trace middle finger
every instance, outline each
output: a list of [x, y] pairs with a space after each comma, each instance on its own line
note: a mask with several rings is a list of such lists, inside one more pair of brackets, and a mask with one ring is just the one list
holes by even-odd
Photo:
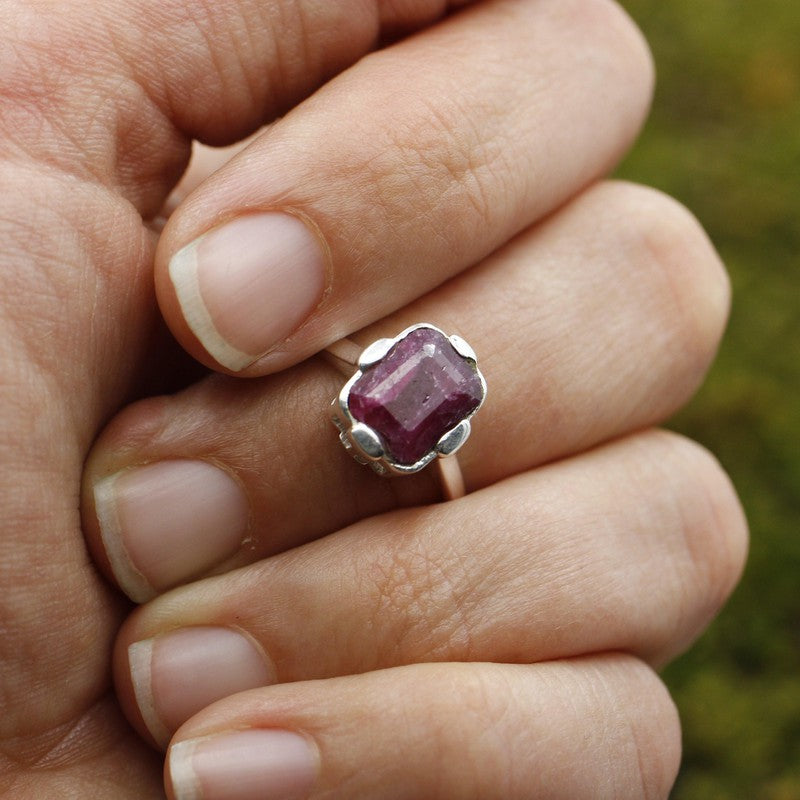
[[477, 5], [432, 28], [362, 60], [269, 128], [177, 209], [164, 231], [156, 258], [156, 283], [164, 318], [190, 353], [208, 365], [255, 376], [285, 368], [408, 303], [495, 250], [524, 227], [553, 210], [616, 164], [638, 131], [650, 98], [652, 67], [642, 38], [625, 14], [610, 0], [495, 0]]

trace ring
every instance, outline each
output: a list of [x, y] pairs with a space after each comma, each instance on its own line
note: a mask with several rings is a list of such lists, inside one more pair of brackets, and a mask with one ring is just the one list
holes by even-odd
[[471, 417], [483, 406], [487, 390], [486, 381], [478, 368], [476, 354], [467, 342], [457, 335], [448, 336], [433, 324], [421, 323], [408, 328], [394, 338], [380, 338], [363, 350], [350, 340], [344, 339], [327, 349], [328, 358], [343, 370], [356, 369], [332, 404], [332, 419], [339, 431], [340, 441], [357, 462], [371, 466], [374, 471], [383, 476], [415, 474], [435, 461], [439, 467], [444, 493], [448, 500], [465, 494], [463, 478], [455, 454], [471, 434]]

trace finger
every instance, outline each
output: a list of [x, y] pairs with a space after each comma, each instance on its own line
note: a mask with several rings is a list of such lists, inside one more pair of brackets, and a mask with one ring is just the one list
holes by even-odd
[[363, 522], [313, 544], [216, 579], [186, 587], [142, 608], [123, 628], [117, 645], [118, 687], [129, 708], [139, 708], [152, 735], [163, 743], [193, 712], [234, 691], [268, 683], [323, 678], [427, 661], [539, 662], [594, 652], [627, 651], [660, 666], [684, 650], [716, 615], [741, 575], [747, 550], [746, 524], [734, 492], [717, 462], [698, 446], [671, 434], [649, 432], [509, 480], [469, 496], [462, 502], [392, 513]]
[[479, 797], [483, 800], [613, 800], [667, 797], [677, 771], [680, 748], [679, 722], [673, 705], [657, 676], [630, 658], [610, 656], [530, 667], [490, 665], [423, 665], [322, 682], [287, 685], [238, 695], [207, 710], [180, 731], [168, 756], [167, 783], [169, 797], [178, 800], [201, 797], [205, 800], [249, 800], [267, 795], [276, 797], [377, 800], [459, 800]]
[[[164, 202], [157, 216], [147, 223], [157, 234], [161, 234], [169, 218], [188, 195], [215, 172], [228, 163], [232, 157], [247, 147], [255, 136], [252, 136], [226, 147], [211, 147], [196, 141], [192, 143], [192, 154], [187, 168], [180, 180], [174, 187]], [[186, 358], [185, 351], [181, 350]]]
[[196, 141], [193, 143], [191, 160], [187, 169], [180, 181], [174, 188], [165, 202], [161, 212], [164, 224], [175, 210], [186, 198], [192, 192], [215, 172], [225, 165], [236, 155], [252, 143], [255, 135], [227, 147], [211, 147]]
[[409, 302], [486, 255], [611, 168], [625, 151], [642, 122], [649, 100], [652, 73], [648, 54], [638, 31], [616, 6], [605, 0], [525, 3], [502, 0], [478, 5], [437, 26], [359, 62], [281, 120], [200, 189], [173, 216], [162, 237], [156, 261], [156, 285], [164, 317], [187, 351], [209, 365], [253, 376], [282, 369]]
[[[624, 184], [600, 185], [484, 263], [358, 337], [363, 345], [425, 319], [462, 334], [475, 346], [490, 393], [459, 456], [469, 487], [474, 489], [667, 418], [692, 394], [714, 354], [727, 315], [728, 281], [705, 235], [690, 215], [663, 195]], [[121, 415], [102, 436], [88, 462], [84, 488], [85, 530], [100, 561], [111, 548], [116, 581], [139, 600], [213, 569], [224, 570], [288, 548], [396, 506], [432, 502], [441, 494], [430, 474], [387, 481], [354, 463], [339, 445], [326, 411], [344, 380], [326, 365], [313, 361], [263, 381], [244, 383], [218, 376], [175, 397], [144, 401]]]
[[10, 146], [72, 176], [112, 186], [137, 206], [145, 218], [156, 214], [187, 163], [191, 138], [218, 145], [237, 141], [279, 115], [378, 44], [381, 36], [426, 25], [447, 11], [445, 0], [398, 3], [391, 0], [342, 0], [326, 3], [315, 0], [233, 0], [217, 3], [191, 0], [107, 0], [101, 3], [5, 3], [0, 10], [0, 33], [6, 58], [1, 80], [4, 97], [25, 97], [25, 104], [5, 105], [0, 122]]

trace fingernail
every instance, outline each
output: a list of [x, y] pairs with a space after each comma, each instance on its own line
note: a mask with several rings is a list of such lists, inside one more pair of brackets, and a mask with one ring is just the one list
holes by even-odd
[[186, 322], [208, 353], [222, 365], [233, 371], [244, 369], [290, 335], [306, 318], [319, 302], [325, 286], [325, 255], [318, 236], [299, 218], [288, 213], [270, 212], [242, 216], [209, 232], [175, 254], [169, 264], [169, 273]]
[[249, 730], [181, 742], [170, 749], [169, 772], [175, 800], [303, 800], [310, 795], [318, 771], [319, 757], [311, 742], [299, 734], [278, 730]]
[[270, 685], [275, 681], [274, 668], [254, 642], [238, 631], [222, 627], [195, 627], [181, 629], [130, 645], [128, 650], [129, 666], [135, 696], [142, 718], [156, 741], [165, 747], [174, 732], [193, 715], [215, 701], [244, 690]]
[[94, 488], [95, 510], [109, 562], [121, 588], [136, 602], [148, 601], [159, 592], [192, 578], [232, 555], [239, 549], [248, 525], [249, 505], [243, 490], [235, 480], [224, 471], [206, 462], [190, 460], [168, 460], [122, 471], [97, 483]]

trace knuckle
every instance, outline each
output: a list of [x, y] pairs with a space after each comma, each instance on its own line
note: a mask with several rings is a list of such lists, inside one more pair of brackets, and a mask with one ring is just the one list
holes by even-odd
[[[461, 762], [457, 782], [452, 775], [447, 797], [519, 797], [518, 787], [526, 782], [523, 776], [528, 772], [522, 760], [509, 756], [517, 749], [522, 716], [521, 707], [527, 702], [501, 664], [448, 664], [440, 666], [428, 707], [429, 723], [444, 746], [452, 749], [451, 758]], [[476, 732], [480, 732], [482, 752], [493, 754], [489, 762], [464, 762], [463, 755], [474, 746]]]
[[624, 684], [629, 695], [626, 703], [620, 703], [620, 707], [630, 709], [622, 728], [627, 734], [627, 749], [632, 773], [629, 783], [632, 788], [640, 787], [638, 793], [628, 795], [648, 800], [666, 800], [669, 796], [678, 772], [681, 754], [681, 728], [677, 708], [665, 685], [653, 671], [641, 662], [631, 661], [625, 665], [627, 679]]
[[646, 89], [646, 95], [649, 101], [655, 81], [655, 64], [651, 49], [645, 37], [630, 15], [625, 11], [621, 5], [613, 0], [594, 0], [606, 7], [607, 28], [615, 33], [614, 51], [618, 54], [624, 54], [629, 68], [629, 76], [638, 75], [641, 85]]
[[684, 478], [685, 488], [682, 500], [683, 541], [692, 568], [693, 582], [700, 595], [702, 617], [706, 620], [716, 613], [732, 592], [743, 571], [748, 552], [748, 526], [739, 500], [729, 478], [715, 456], [702, 446], [674, 433], [671, 437], [673, 450]]
[[441, 695], [448, 707], [456, 707], [479, 727], [501, 727], [507, 716], [512, 710], [509, 700], [509, 686], [500, 677], [501, 671], [487, 664], [477, 668], [472, 665], [448, 671], [448, 680], [451, 684], [452, 691]]
[[[679, 608], [678, 630], [686, 631], [691, 639], [707, 625], [731, 594], [743, 571], [748, 551], [748, 527], [742, 508], [731, 482], [716, 458], [704, 447], [678, 434], [658, 431], [655, 436], [661, 438], [661, 446], [651, 453], [670, 485], [677, 552], [676, 562], [683, 590], [683, 604]], [[686, 632], [679, 639], [686, 640]]]
[[394, 662], [423, 657], [428, 661], [467, 660], [472, 649], [471, 632], [474, 626], [468, 600], [472, 588], [468, 566], [453, 552], [446, 558], [440, 558], [430, 552], [424, 539], [406, 539], [382, 554], [380, 559], [365, 573], [371, 576], [368, 592], [373, 598], [371, 617], [384, 626], [389, 623], [395, 635], [381, 638], [396, 652], [384, 654], [380, 661]]
[[[560, 785], [559, 797], [625, 798], [667, 800], [680, 763], [681, 739], [677, 710], [667, 690], [656, 674], [639, 659], [619, 654], [534, 665], [472, 664], [423, 665], [427, 676], [421, 694], [415, 698], [423, 712], [426, 741], [437, 743], [437, 764], [458, 764], [458, 771], [445, 774], [446, 797], [532, 797], [537, 790], [551, 796], [546, 787]], [[482, 760], [464, 759], [464, 753], [473, 751], [476, 734], [480, 737]], [[565, 771], [562, 760], [571, 764]]]
[[696, 217], [679, 202], [657, 190], [618, 182], [607, 187], [612, 194], [612, 212], [616, 220], [626, 220], [624, 225], [618, 224], [622, 247], [631, 269], [636, 269], [639, 280], [647, 279], [653, 307], [657, 310], [659, 327], [670, 339], [670, 347], [683, 358], [688, 369], [700, 376], [704, 374], [716, 351], [727, 321], [731, 290], [728, 275], [714, 248]]
[[[100, 35], [87, 36], [85, 29], [76, 18], [56, 12], [48, 13], [36, 4], [13, 4], [7, 28], [2, 27], [4, 9], [0, 9], [0, 123], [4, 139], [17, 143], [24, 152], [32, 140], [47, 140], [52, 143], [63, 139], [72, 151], [85, 144], [77, 131], [88, 137], [96, 134], [96, 130], [88, 130], [89, 126], [104, 123], [113, 115], [112, 109], [97, 101], [103, 89], [103, 69], [108, 67], [107, 51], [102, 47]], [[120, 88], [118, 82], [113, 81], [115, 94]]]
[[[501, 116], [501, 110], [488, 102], [474, 108], [475, 100], [453, 95], [447, 98], [437, 96], [436, 103], [421, 96], [409, 101], [406, 115], [380, 132], [370, 129], [371, 146], [365, 155], [363, 143], [360, 152], [352, 154], [359, 171], [368, 176], [370, 191], [378, 212], [396, 226], [399, 220], [411, 228], [428, 230], [431, 237], [444, 241], [456, 252], [463, 250], [466, 234], [476, 230], [489, 230], [498, 225], [520, 191], [515, 181], [523, 181], [518, 172], [506, 161], [509, 148], [503, 140], [502, 126], [491, 124], [490, 118]], [[374, 69], [386, 69], [386, 64], [375, 62]], [[475, 119], [483, 120], [482, 126], [471, 122]]]
[[615, 70], [624, 74], [629, 97], [635, 94], [641, 97], [641, 106], [646, 107], [649, 103], [655, 80], [654, 59], [646, 39], [629, 14], [615, 0], [570, 0], [553, 4], [553, 12], [564, 16], [570, 29], [579, 31], [582, 36], [595, 47], [601, 47], [603, 52], [612, 60]]

